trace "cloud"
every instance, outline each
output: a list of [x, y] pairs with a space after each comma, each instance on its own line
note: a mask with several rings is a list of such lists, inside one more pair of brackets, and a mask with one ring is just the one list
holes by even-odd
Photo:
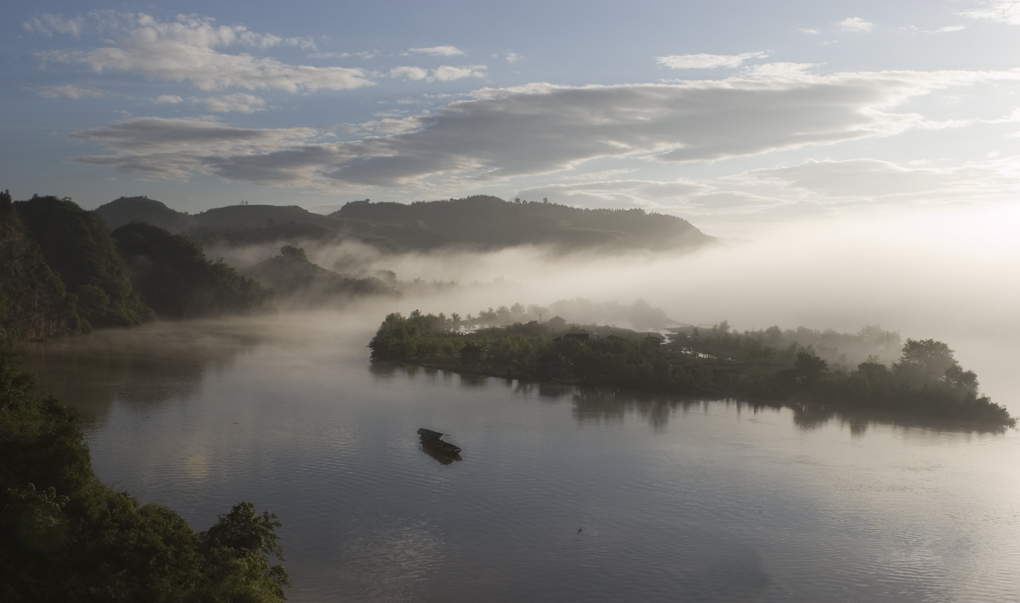
[[433, 71], [431, 77], [439, 81], [449, 81], [471, 77], [480, 78], [485, 77], [486, 66], [482, 65], [475, 65], [463, 67], [456, 67], [443, 65]]
[[187, 82], [202, 90], [215, 90], [227, 88], [258, 89], [273, 89], [289, 91], [342, 90], [372, 85], [364, 69], [289, 65], [268, 57], [257, 57], [247, 53], [229, 54], [216, 49], [240, 46], [268, 49], [283, 44], [306, 46], [311, 42], [297, 38], [283, 38], [270, 34], [252, 32], [243, 26], [217, 26], [213, 20], [195, 17], [180, 17], [174, 22], [160, 22], [146, 14], [134, 17], [115, 45], [91, 50], [57, 50], [38, 53], [43, 60], [71, 64], [86, 65], [96, 72], [115, 71], [136, 74], [152, 80]]
[[152, 101], [156, 104], [176, 104], [183, 103], [184, 99], [178, 95], [161, 95]]
[[906, 71], [844, 73], [816, 75], [789, 68], [779, 76], [756, 75], [676, 83], [574, 87], [534, 84], [515, 88], [478, 90], [472, 97], [424, 114], [363, 124], [364, 138], [344, 141], [325, 140], [320, 132], [308, 129], [248, 130], [194, 120], [132, 120], [79, 133], [79, 137], [103, 143], [113, 156], [82, 160], [121, 169], [178, 178], [187, 171], [218, 174], [233, 179], [327, 187], [473, 186], [520, 176], [566, 171], [593, 159], [626, 157], [639, 162], [709, 161], [895, 134], [934, 126], [919, 114], [894, 110], [908, 100], [947, 88], [991, 81], [1020, 79], [1020, 72]]
[[620, 208], [641, 207], [651, 209], [675, 208], [686, 206], [686, 200], [695, 195], [711, 192], [713, 188], [706, 184], [684, 179], [672, 181], [655, 181], [628, 179], [555, 184], [521, 190], [516, 196], [529, 200], [548, 199], [555, 203], [585, 207], [607, 207]]
[[1020, 189], [1020, 172], [1014, 158], [995, 159], [991, 161], [972, 163], [946, 168], [904, 165], [873, 159], [810, 161], [791, 166], [750, 171], [732, 178], [746, 183], [771, 185], [803, 192], [814, 198], [837, 200], [871, 200], [896, 198], [936, 202], [942, 199], [977, 201], [992, 197], [1013, 197]]
[[93, 97], [106, 97], [112, 94], [110, 91], [99, 88], [91, 87], [81, 87], [71, 84], [40, 87], [37, 91], [37, 94], [45, 98], [55, 98], [64, 97], [74, 99]]
[[265, 100], [259, 97], [253, 95], [242, 93], [237, 94], [209, 97], [201, 100], [204, 104], [207, 110], [215, 112], [233, 112], [250, 113], [265, 110], [266, 106]]
[[409, 53], [424, 54], [446, 57], [452, 56], [465, 55], [465, 52], [451, 45], [442, 45], [444, 46], [439, 46], [424, 48], [413, 48], [408, 50]]
[[389, 76], [395, 78], [404, 78], [412, 80], [423, 80], [429, 77], [429, 70], [420, 67], [408, 66], [400, 66], [394, 68], [389, 71]]
[[661, 66], [676, 69], [705, 69], [723, 67], [733, 68], [738, 67], [747, 60], [767, 57], [769, 53], [765, 52], [751, 52], [735, 55], [697, 54], [673, 55], [656, 57], [656, 62]]
[[[269, 155], [282, 149], [293, 153], [303, 145], [318, 141], [323, 133], [309, 128], [261, 129], [246, 129], [227, 126], [213, 120], [191, 119], [174, 119], [148, 117], [131, 119], [110, 125], [77, 132], [73, 136], [82, 140], [99, 142], [114, 150], [112, 156], [96, 156], [76, 158], [76, 163], [112, 167], [125, 172], [158, 179], [186, 180], [193, 174], [216, 173], [215, 165], [223, 157], [242, 159]], [[248, 174], [248, 180], [264, 181], [271, 173], [262, 178], [255, 174]]]
[[973, 19], [990, 21], [1013, 25], [1020, 25], [1020, 3], [1012, 0], [972, 0], [972, 3], [981, 5], [981, 7], [970, 10], [964, 11], [961, 14]]
[[520, 61], [522, 57], [518, 54], [513, 52], [508, 52], [505, 57], [505, 61], [509, 64], [515, 64]]
[[42, 14], [31, 19], [23, 24], [24, 29], [33, 33], [44, 35], [50, 37], [56, 33], [63, 34], [69, 34], [77, 38], [85, 27], [85, 23], [83, 17], [77, 17], [70, 19], [66, 19], [60, 15], [50, 14]]
[[[653, 85], [563, 87], [546, 84], [507, 89], [479, 91], [474, 100], [452, 103], [433, 115], [422, 117], [422, 127], [410, 133], [345, 143], [344, 148], [353, 158], [338, 165], [330, 177], [345, 181], [386, 186], [394, 186], [432, 176], [456, 172], [485, 180], [567, 169], [593, 158], [633, 156], [662, 161], [712, 160], [897, 133], [924, 125], [920, 116], [888, 112], [895, 105], [938, 88], [974, 81], [984, 76], [963, 72], [872, 72], [818, 76], [801, 73], [772, 81], [746, 78]], [[477, 171], [464, 174], [465, 165]]]
[[401, 66], [393, 68], [388, 72], [390, 78], [403, 78], [416, 81], [426, 80], [430, 82], [439, 81], [450, 81], [470, 77], [483, 78], [486, 73], [486, 65], [476, 65], [464, 67], [453, 67], [444, 65], [433, 70], [412, 66]]
[[839, 22], [839, 27], [845, 31], [861, 33], [870, 33], [874, 26], [874, 24], [859, 17], [851, 17]]
[[746, 68], [741, 75], [748, 78], [768, 80], [774, 81], [782, 79], [793, 79], [800, 78], [807, 75], [806, 71], [818, 65], [806, 63], [775, 62], [750, 66]]
[[372, 50], [373, 51], [345, 52], [317, 52], [309, 54], [307, 58], [320, 59], [341, 59], [352, 58], [352, 57], [364, 60], [369, 60], [378, 56], [380, 52]]

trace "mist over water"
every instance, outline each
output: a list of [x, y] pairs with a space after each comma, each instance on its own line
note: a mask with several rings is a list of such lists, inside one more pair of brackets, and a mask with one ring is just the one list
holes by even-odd
[[787, 330], [801, 326], [855, 333], [866, 325], [877, 325], [915, 339], [934, 338], [948, 343], [963, 366], [978, 373], [984, 393], [1020, 414], [1020, 382], [1013, 375], [1010, 359], [1020, 356], [1020, 239], [1013, 225], [1020, 223], [1020, 207], [1008, 207], [918, 211], [910, 216], [851, 218], [842, 221], [804, 222], [765, 229], [752, 241], [729, 242], [693, 253], [562, 254], [546, 248], [526, 247], [487, 252], [442, 251], [426, 254], [385, 255], [361, 246], [309, 247], [309, 257], [323, 267], [358, 265], [373, 270], [392, 270], [401, 281], [456, 281], [458, 287], [419, 288], [392, 303], [369, 305], [375, 310], [476, 313], [481, 309], [516, 303], [548, 305], [556, 301], [581, 297], [597, 302], [629, 304], [641, 298], [682, 324], [709, 325], [727, 320], [735, 330], [762, 329], [775, 324]]

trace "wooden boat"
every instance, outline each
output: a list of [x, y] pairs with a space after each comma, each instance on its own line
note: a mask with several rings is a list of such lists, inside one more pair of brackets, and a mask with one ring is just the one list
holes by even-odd
[[421, 442], [423, 446], [428, 446], [431, 450], [443, 453], [449, 455], [454, 455], [460, 452], [461, 448], [446, 440], [442, 439], [445, 434], [422, 428], [416, 430], [420, 437]]

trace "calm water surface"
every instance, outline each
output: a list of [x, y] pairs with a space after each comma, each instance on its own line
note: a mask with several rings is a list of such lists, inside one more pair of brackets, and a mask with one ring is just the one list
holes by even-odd
[[[198, 530], [206, 528], [238, 501], [248, 500], [279, 515], [293, 601], [1020, 601], [1020, 437], [1015, 430], [1002, 435], [798, 416], [788, 409], [753, 409], [744, 404], [586, 392], [412, 368], [369, 366], [365, 345], [378, 322], [322, 315], [239, 321], [165, 324], [32, 346], [25, 361], [44, 389], [81, 410], [96, 471], [103, 479], [147, 502], [160, 501], [181, 512]], [[464, 449], [461, 461], [443, 463], [420, 449], [414, 430], [423, 426], [450, 433]]]

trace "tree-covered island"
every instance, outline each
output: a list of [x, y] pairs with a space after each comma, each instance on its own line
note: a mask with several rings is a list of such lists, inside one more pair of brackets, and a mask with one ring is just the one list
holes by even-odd
[[[896, 360], [885, 361], [876, 352], [889, 351], [891, 341], [899, 346], [899, 335], [868, 326], [855, 335], [807, 330], [783, 331], [778, 327], [737, 333], [724, 322], [707, 329], [692, 327], [670, 329], [668, 336], [603, 326], [569, 327], [556, 318], [501, 326], [479, 326], [478, 320], [467, 321], [458, 316], [423, 314], [416, 310], [406, 317], [398, 313], [388, 315], [369, 344], [373, 362], [400, 361], [456, 371], [480, 373], [498, 377], [667, 394], [741, 398], [749, 400], [873, 410], [1007, 428], [1017, 425], [1006, 409], [980, 394], [976, 374], [961, 367], [947, 344], [938, 341], [906, 339]], [[865, 361], [853, 363], [853, 357], [863, 355]]]

